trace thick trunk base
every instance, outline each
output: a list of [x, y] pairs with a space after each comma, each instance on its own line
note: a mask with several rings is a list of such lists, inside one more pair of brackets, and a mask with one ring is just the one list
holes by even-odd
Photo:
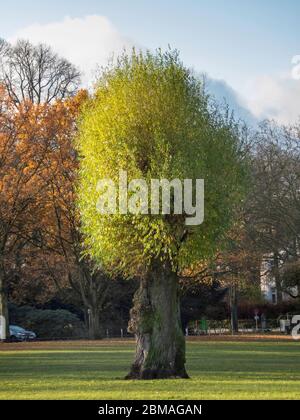
[[134, 305], [131, 311], [131, 317], [128, 330], [136, 334], [136, 352], [134, 362], [126, 379], [155, 379], [178, 378], [189, 378], [185, 369], [185, 340], [181, 326], [179, 297], [178, 292], [178, 279], [175, 273], [172, 272], [169, 266], [164, 266], [157, 264], [151, 270], [146, 278], [141, 281], [139, 290], [136, 293], [134, 299]]

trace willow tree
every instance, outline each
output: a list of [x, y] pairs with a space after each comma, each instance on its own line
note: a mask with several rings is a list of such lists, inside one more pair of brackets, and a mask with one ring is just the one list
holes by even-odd
[[[234, 126], [212, 106], [201, 84], [181, 62], [176, 51], [149, 53], [144, 54], [133, 51], [130, 55], [124, 53], [117, 62], [102, 73], [94, 94], [83, 111], [77, 143], [78, 150], [81, 157], [78, 194], [78, 203], [82, 217], [83, 228], [90, 255], [109, 271], [140, 279], [140, 286], [135, 296], [129, 324], [130, 330], [135, 333], [137, 341], [135, 359], [128, 378], [145, 379], [174, 377], [186, 379], [185, 360], [185, 342], [180, 320], [178, 278], [181, 271], [212, 255], [230, 224], [234, 204], [241, 199], [243, 172], [240, 153], [240, 143]], [[151, 213], [150, 202], [142, 204], [135, 196], [142, 188], [130, 186], [131, 180], [145, 180], [150, 191], [153, 180], [193, 180], [193, 194], [196, 194], [196, 179], [203, 179], [205, 183], [205, 215], [203, 224], [187, 224], [187, 214], [177, 214], [174, 204], [170, 206], [170, 213], [162, 211], [162, 193], [160, 199], [158, 215]], [[115, 199], [106, 194], [107, 214], [99, 210], [99, 200], [105, 192], [99, 186], [99, 180], [111, 180], [115, 185], [119, 185], [120, 171], [127, 172], [128, 201], [135, 200], [136, 211], [124, 212], [124, 191], [119, 188], [105, 189], [106, 193], [116, 193], [116, 206], [110, 206]], [[175, 193], [172, 188], [171, 203]]]

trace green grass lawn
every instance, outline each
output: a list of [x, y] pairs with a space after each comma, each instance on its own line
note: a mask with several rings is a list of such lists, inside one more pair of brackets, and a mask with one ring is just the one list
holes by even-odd
[[192, 379], [186, 380], [131, 381], [122, 380], [128, 369], [133, 357], [134, 344], [130, 342], [100, 342], [95, 344], [87, 343], [60, 343], [57, 347], [53, 344], [0, 344], [0, 399], [244, 399], [300, 399], [300, 343], [292, 341], [252, 341], [248, 342], [232, 341], [202, 341], [191, 341], [187, 345], [187, 367]]

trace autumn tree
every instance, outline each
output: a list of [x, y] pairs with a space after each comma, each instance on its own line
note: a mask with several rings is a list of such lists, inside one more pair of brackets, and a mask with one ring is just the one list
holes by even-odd
[[[88, 323], [90, 338], [99, 338], [101, 334], [99, 316], [106, 304], [106, 297], [111, 284], [100, 270], [96, 270], [90, 258], [82, 256], [83, 244], [82, 234], [79, 228], [80, 222], [75, 204], [77, 168], [78, 164], [77, 155], [73, 146], [73, 140], [76, 132], [78, 112], [87, 95], [86, 91], [81, 91], [73, 97], [40, 104], [24, 101], [16, 108], [10, 95], [5, 96], [1, 125], [3, 137], [1, 144], [2, 169], [1, 174], [2, 186], [1, 205], [2, 225], [7, 228], [3, 234], [3, 268], [1, 272], [5, 275], [5, 285], [2, 289], [3, 312], [6, 311], [5, 319], [7, 319], [7, 305], [8, 291], [18, 301], [17, 289], [23, 286], [33, 296], [39, 295], [39, 300], [54, 293], [55, 289], [60, 290], [71, 287], [81, 300]], [[15, 208], [9, 207], [11, 193]], [[20, 214], [16, 213], [20, 206]], [[21, 180], [16, 184], [19, 176]]]
[[64, 105], [63, 101], [76, 93], [80, 80], [78, 71], [73, 65], [53, 52], [50, 47], [43, 45], [33, 46], [27, 41], [19, 41], [13, 46], [1, 39], [0, 46], [0, 77], [1, 95], [0, 128], [1, 139], [0, 150], [1, 162], [0, 166], [1, 198], [1, 248], [0, 252], [1, 280], [0, 292], [1, 300], [0, 311], [6, 331], [2, 334], [5, 339], [8, 330], [7, 297], [8, 291], [7, 274], [17, 273], [20, 266], [24, 274], [24, 260], [28, 261], [28, 254], [35, 254], [30, 249], [35, 250], [36, 246], [40, 246], [40, 229], [38, 216], [45, 207], [45, 199], [48, 186], [50, 161], [49, 156], [57, 146], [56, 142], [59, 133], [55, 131], [60, 123], [52, 124], [56, 119], [60, 120], [59, 108], [50, 108], [53, 103], [60, 104], [61, 109]]
[[[137, 53], [133, 51], [131, 55], [124, 54], [115, 65], [103, 72], [94, 95], [86, 106], [82, 116], [78, 141], [78, 149], [81, 158], [80, 165], [79, 206], [81, 212], [86, 243], [91, 256], [109, 272], [119, 272], [127, 276], [140, 276], [140, 286], [135, 296], [129, 327], [135, 333], [137, 341], [135, 359], [128, 378], [145, 379], [174, 377], [186, 379], [185, 360], [185, 342], [180, 321], [178, 285], [179, 272], [213, 254], [219, 241], [230, 224], [233, 206], [241, 197], [244, 174], [244, 167], [241, 161], [240, 143], [235, 126], [212, 107], [199, 81], [181, 63], [176, 52]], [[150, 190], [152, 179], [182, 180], [189, 179], [205, 179], [205, 216], [203, 225], [191, 226], [186, 224], [187, 211], [180, 215], [171, 205], [170, 214], [151, 214], [150, 204], [145, 209], [137, 198], [132, 211], [125, 214], [118, 210], [112, 214], [99, 213], [96, 206], [102, 196], [99, 180], [108, 179], [118, 184], [121, 169], [127, 172], [128, 180], [142, 179]], [[136, 188], [129, 193], [129, 198], [138, 193]], [[121, 197], [117, 190], [117, 202]], [[195, 181], [192, 188], [195, 195]]]
[[7, 298], [7, 265], [13, 265], [14, 251], [25, 245], [32, 236], [36, 222], [35, 214], [42, 199], [45, 187], [42, 181], [45, 171], [45, 158], [51, 145], [50, 139], [40, 135], [43, 130], [41, 124], [41, 110], [28, 103], [21, 104], [17, 112], [15, 109], [14, 104], [9, 95], [7, 95], [5, 89], [1, 87], [0, 94], [0, 215], [0, 313], [3, 328], [2, 338], [6, 338], [8, 327]]

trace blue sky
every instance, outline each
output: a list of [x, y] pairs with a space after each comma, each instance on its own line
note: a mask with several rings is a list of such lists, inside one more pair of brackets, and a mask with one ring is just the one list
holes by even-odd
[[[106, 17], [123, 39], [128, 39], [131, 43], [150, 48], [165, 47], [169, 44], [179, 49], [184, 62], [198, 71], [206, 71], [210, 77], [223, 80], [231, 86], [244, 101], [258, 113], [263, 113], [262, 108], [272, 109], [272, 104], [268, 105], [266, 95], [275, 90], [277, 94], [274, 115], [280, 113], [280, 104], [276, 102], [285, 101], [286, 92], [285, 87], [291, 67], [291, 58], [300, 53], [300, 1], [296, 0], [226, 0], [160, 0], [122, 0], [92, 0], [78, 1], [74, 0], [28, 1], [15, 0], [1, 4], [0, 27], [0, 36], [11, 39], [18, 35], [28, 34], [29, 39], [32, 32], [22, 30], [34, 24], [43, 25], [54, 22], [61, 22], [67, 16], [74, 18], [83, 18], [89, 15], [97, 15]], [[258, 104], [254, 106], [256, 89], [265, 94]]]

